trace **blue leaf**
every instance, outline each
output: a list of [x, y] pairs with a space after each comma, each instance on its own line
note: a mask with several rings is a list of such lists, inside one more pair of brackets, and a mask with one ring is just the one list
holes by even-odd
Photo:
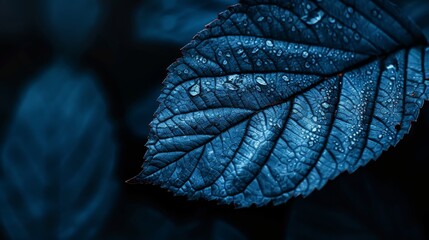
[[211, 239], [216, 240], [230, 240], [247, 239], [240, 231], [229, 224], [225, 221], [221, 219], [217, 219], [213, 221], [213, 224], [212, 235]]
[[130, 182], [150, 182], [192, 199], [201, 198], [227, 203], [234, 203], [239, 207], [282, 203], [295, 196], [306, 196], [343, 172], [351, 172], [380, 156], [383, 151], [397, 144], [409, 130], [412, 122], [416, 120], [424, 99], [428, 99], [429, 70], [429, 48], [420, 30], [393, 5], [385, 1], [378, 1], [328, 0], [319, 1], [245, 0], [222, 14], [183, 48], [183, 57], [170, 67], [160, 99], [160, 105], [151, 126], [146, 157], [142, 172]]
[[195, 33], [214, 18], [218, 12], [223, 10], [228, 6], [236, 3], [236, 0], [207, 0], [203, 1], [195, 0], [151, 0], [147, 1], [143, 1], [135, 15], [135, 25], [137, 38], [142, 41], [160, 41], [178, 44], [184, 44], [190, 40]]
[[422, 29], [427, 39], [429, 36], [429, 19], [427, 18], [427, 14], [429, 11], [429, 3], [428, 1], [416, 0], [409, 1], [409, 0], [406, 1], [402, 0], [400, 4], [401, 8], [403, 12], [408, 14]]
[[45, 70], [28, 88], [23, 95], [1, 151], [1, 191], [0, 202], [2, 207], [0, 212], [1, 223], [11, 239], [88, 239], [94, 236], [100, 228], [115, 199], [117, 188], [114, 172], [116, 145], [113, 135], [112, 125], [108, 119], [106, 104], [91, 74], [79, 72], [62, 63], [57, 63]]
[[72, 1], [64, 0], [40, 0], [42, 9], [44, 29], [57, 49], [56, 50], [70, 54], [82, 53], [87, 47], [96, 34], [95, 33], [100, 22], [104, 7], [99, 0], [76, 0]]

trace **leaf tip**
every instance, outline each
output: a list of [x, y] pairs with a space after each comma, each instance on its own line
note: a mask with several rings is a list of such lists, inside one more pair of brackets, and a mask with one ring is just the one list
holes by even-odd
[[130, 184], [139, 184], [144, 183], [140, 177], [140, 175], [138, 175], [136, 176], [131, 178], [125, 181], [125, 183]]

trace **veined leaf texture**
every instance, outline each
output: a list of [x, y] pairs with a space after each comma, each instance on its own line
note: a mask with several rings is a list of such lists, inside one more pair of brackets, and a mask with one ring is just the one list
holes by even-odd
[[92, 239], [103, 225], [117, 194], [117, 180], [114, 175], [114, 170], [116, 155], [116, 144], [113, 134], [112, 124], [108, 118], [106, 103], [98, 87], [92, 74], [74, 69], [66, 63], [59, 62], [50, 66], [37, 77], [24, 92], [1, 149], [1, 191], [0, 202], [3, 207], [1, 213], [1, 223], [10, 239]]
[[351, 172], [377, 158], [388, 148], [397, 144], [410, 129], [412, 121], [416, 120], [424, 100], [428, 98], [429, 72], [429, 50], [426, 39], [416, 25], [388, 1], [378, 0], [365, 1], [351, 0], [244, 0], [222, 13], [183, 48], [183, 57], [170, 66], [159, 101], [160, 105], [150, 126], [148, 148], [142, 172], [130, 182], [149, 182], [193, 199], [202, 198], [243, 207], [283, 203], [295, 196], [306, 196], [343, 172]]

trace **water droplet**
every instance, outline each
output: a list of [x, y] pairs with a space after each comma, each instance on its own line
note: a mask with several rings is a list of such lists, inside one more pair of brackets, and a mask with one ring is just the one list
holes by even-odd
[[361, 39], [361, 36], [357, 33], [354, 34], [354, 38], [357, 42], [358, 41]]
[[224, 83], [225, 85], [229, 90], [236, 91], [240, 88], [234, 84], [227, 82]]
[[265, 18], [262, 16], [257, 19], [258, 22], [262, 22]]
[[396, 71], [396, 67], [392, 64], [389, 64], [386, 68], [387, 70], [391, 70]]
[[381, 133], [378, 137], [379, 139], [383, 138], [383, 135]]
[[237, 50], [237, 54], [242, 54], [244, 51], [245, 50], [241, 48]]
[[189, 88], [189, 94], [194, 97], [200, 94], [200, 86], [199, 82], [195, 84]]
[[263, 91], [262, 90], [259, 86], [256, 86], [256, 90], [259, 92]]
[[327, 102], [323, 102], [325, 103], [322, 103], [322, 107], [326, 109], [330, 107], [330, 106]]
[[306, 67], [304, 68], [310, 68], [311, 66], [309, 62], [305, 62], [304, 66]]
[[312, 116], [313, 121], [316, 122], [318, 121], [318, 118], [314, 116], [313, 118]]
[[256, 62], [257, 67], [258, 66], [261, 66], [262, 64], [262, 62], [259, 58]]
[[352, 7], [348, 7], [347, 10], [348, 13], [352, 14], [354, 11]]
[[267, 40], [266, 43], [267, 46], [269, 47], [273, 47], [274, 46], [272, 41], [271, 40]]
[[336, 22], [335, 18], [329, 17], [328, 20], [330, 23], [335, 23]]
[[256, 82], [261, 85], [265, 85], [263, 86], [267, 85], [267, 83], [263, 77], [259, 76], [257, 77], [256, 78]]
[[259, 48], [254, 48], [252, 51], [253, 54], [257, 53], [259, 50]]
[[306, 58], [310, 55], [309, 54], [307, 51], [303, 51], [302, 53], [302, 57], [305, 58]]
[[311, 25], [313, 25], [317, 23], [324, 17], [325, 13], [321, 10], [315, 10], [300, 18], [308, 24]]
[[285, 81], [288, 82], [289, 80], [288, 76], [285, 75], [281, 78]]
[[237, 74], [232, 75], [228, 76], [228, 81], [230, 81], [234, 83], [238, 80], [239, 80], [239, 75]]
[[379, 15], [379, 11], [377, 9], [373, 9], [371, 12], [374, 17], [377, 17]]
[[225, 65], [229, 64], [228, 63], [228, 61], [227, 60], [223, 60], [222, 64]]

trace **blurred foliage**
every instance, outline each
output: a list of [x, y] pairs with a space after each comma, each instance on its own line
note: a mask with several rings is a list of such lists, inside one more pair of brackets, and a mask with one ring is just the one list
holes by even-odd
[[62, 62], [50, 66], [32, 81], [22, 95], [22, 99], [11, 123], [2, 150], [1, 160], [2, 172], [1, 176], [2, 192], [1, 199], [1, 221], [11, 239], [88, 239], [94, 237], [108, 216], [112, 205], [117, 197], [118, 181], [114, 176], [114, 169], [117, 151], [111, 122], [107, 119], [107, 106], [91, 75], [86, 73], [76, 72]]
[[[0, 208], [3, 221], [0, 231], [0, 239], [6, 238], [6, 229], [10, 229], [12, 217], [22, 215], [31, 208], [17, 210], [17, 206], [47, 206], [51, 209], [58, 209], [58, 203], [50, 197], [60, 197], [49, 187], [66, 188], [67, 177], [50, 170], [56, 166], [39, 164], [50, 162], [34, 153], [43, 148], [32, 145], [40, 140], [25, 137], [32, 131], [26, 131], [17, 121], [23, 121], [47, 141], [43, 151], [55, 153], [55, 164], [59, 164], [67, 153], [75, 152], [75, 161], [68, 160], [69, 165], [79, 167], [91, 151], [103, 154], [101, 158], [92, 157], [91, 165], [100, 167], [99, 172], [90, 169], [77, 171], [76, 191], [94, 177], [106, 172], [108, 177], [95, 180], [88, 185], [88, 189], [100, 190], [107, 184], [113, 188], [83, 194], [82, 202], [99, 202], [95, 208], [103, 208], [107, 215], [97, 217], [100, 225], [99, 238], [112, 239], [281, 239], [297, 234], [289, 229], [294, 228], [312, 232], [314, 237], [349, 231], [352, 223], [357, 229], [366, 220], [377, 226], [397, 226], [397, 231], [404, 227], [393, 225], [389, 216], [401, 216], [409, 218], [412, 233], [422, 234], [421, 229], [429, 228], [427, 197], [423, 194], [427, 184], [425, 177], [428, 162], [427, 138], [429, 115], [426, 109], [410, 134], [395, 148], [386, 153], [376, 162], [358, 172], [363, 179], [346, 175], [327, 185], [326, 194], [316, 193], [307, 199], [298, 199], [285, 205], [235, 210], [229, 206], [218, 206], [211, 202], [197, 201], [190, 202], [152, 186], [130, 186], [123, 182], [134, 175], [141, 165], [149, 122], [157, 105], [156, 100], [168, 66], [180, 55], [179, 48], [185, 44], [220, 12], [236, 2], [229, 0], [207, 1], [185, 0], [131, 0], [127, 1], [95, 0], [66, 1], [60, 0], [2, 0], [0, 4], [0, 145], [3, 153], [0, 166], [2, 199], [9, 201]], [[404, 13], [410, 15], [429, 36], [429, 2], [425, 0], [395, 0]], [[103, 138], [101, 142], [111, 142], [111, 147], [105, 147], [103, 152], [87, 149], [94, 145], [96, 133], [112, 131], [112, 136]], [[39, 129], [62, 129], [67, 147], [63, 147]], [[70, 81], [87, 89], [93, 89], [90, 94], [76, 96], [68, 105], [64, 97], [72, 95]], [[88, 119], [100, 119], [95, 126], [85, 130], [86, 134], [72, 140], [79, 128], [73, 128], [73, 122], [81, 126]], [[43, 187], [30, 179], [31, 173], [38, 173], [48, 184]], [[83, 114], [86, 110], [105, 105], [105, 113], [92, 115]], [[38, 96], [53, 96], [43, 101], [28, 100], [29, 91]], [[325, 227], [328, 222], [342, 222], [344, 218], [357, 221], [336, 225], [334, 229]], [[400, 194], [403, 200], [386, 204], [391, 194]], [[24, 105], [38, 111], [20, 115]], [[71, 143], [82, 141], [81, 152], [72, 148]], [[53, 226], [41, 220], [37, 226], [44, 230]], [[40, 73], [51, 74], [49, 80], [38, 86], [44, 77]], [[69, 120], [59, 121], [59, 114], [70, 114]], [[109, 173], [113, 155], [117, 157], [115, 168]], [[94, 214], [80, 215], [82, 223]], [[329, 217], [319, 207], [332, 209]], [[112, 180], [120, 186], [119, 191], [114, 191]], [[369, 211], [362, 220], [358, 215], [365, 210]], [[69, 229], [76, 224], [65, 224], [63, 229]], [[42, 207], [37, 209], [43, 216], [47, 216]], [[112, 125], [110, 130], [103, 126], [103, 122]], [[367, 207], [367, 199], [372, 201], [372, 208]], [[103, 95], [105, 101], [93, 101]], [[383, 204], [383, 213], [375, 212]], [[304, 209], [316, 209], [314, 215]], [[81, 206], [69, 205], [76, 209], [85, 209]], [[58, 59], [68, 59], [58, 65]], [[88, 81], [80, 85], [74, 81]], [[353, 199], [364, 199], [356, 204]], [[115, 199], [112, 206], [106, 202]], [[64, 169], [67, 173], [71, 174], [72, 169]], [[40, 199], [38, 204], [31, 199]], [[22, 187], [24, 180], [27, 191]], [[96, 195], [104, 200], [97, 201]], [[55, 105], [54, 96], [58, 97]], [[111, 192], [109, 196], [102, 195]]]
[[136, 34], [138, 39], [142, 41], [159, 41], [183, 45], [190, 41], [193, 36], [199, 31], [203, 29], [204, 25], [215, 19], [218, 13], [225, 11], [227, 7], [238, 2], [234, 0], [208, 0], [204, 1], [188, 0], [160, 0], [156, 1], [143, 1], [136, 12]]
[[84, 52], [90, 44], [95, 36], [99, 26], [101, 19], [106, 7], [100, 0], [76, 0], [72, 1], [64, 0], [40, 0], [41, 4], [42, 24], [42, 28], [53, 46], [55, 47], [57, 51], [64, 53], [62, 54], [75, 55]]

